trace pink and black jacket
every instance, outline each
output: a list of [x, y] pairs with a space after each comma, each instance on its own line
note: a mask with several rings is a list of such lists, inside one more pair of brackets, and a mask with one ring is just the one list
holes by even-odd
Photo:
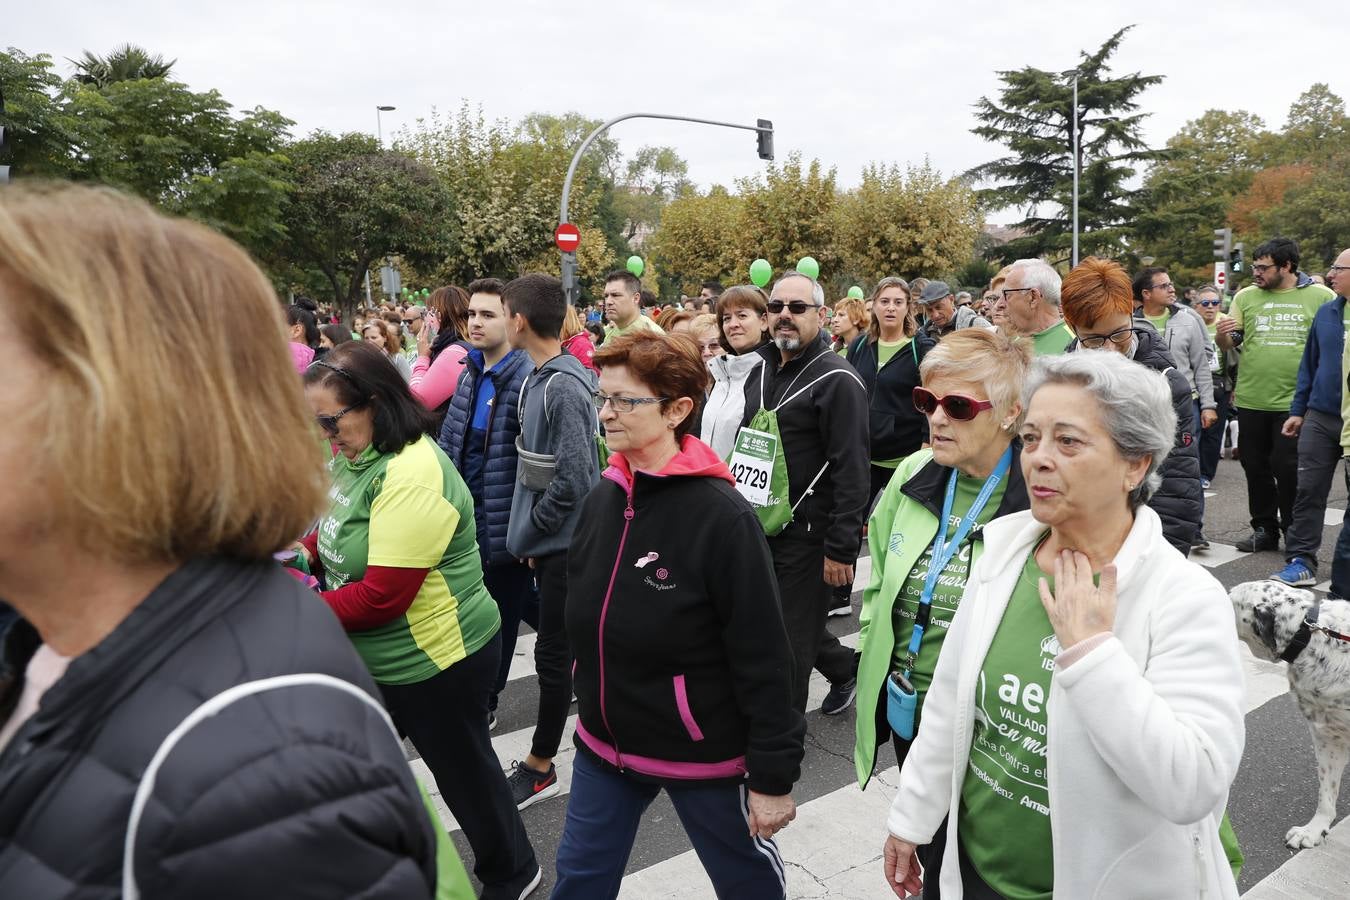
[[631, 472], [624, 456], [616, 454], [585, 502], [569, 553], [566, 626], [575, 659], [574, 686], [578, 702], [577, 747], [602, 763], [637, 778], [661, 781], [746, 780], [751, 790], [772, 795], [788, 794], [800, 773], [806, 722], [790, 700], [792, 660], [783, 622], [770, 553], [757, 516], [736, 490], [727, 466], [701, 441], [686, 435], [680, 451], [660, 473]]

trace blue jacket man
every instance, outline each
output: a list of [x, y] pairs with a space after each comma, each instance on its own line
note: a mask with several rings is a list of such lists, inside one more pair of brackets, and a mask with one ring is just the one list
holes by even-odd
[[[1286, 566], [1269, 577], [1290, 585], [1308, 587], [1317, 584], [1317, 556], [1323, 537], [1326, 507], [1333, 477], [1342, 457], [1342, 358], [1344, 347], [1345, 296], [1337, 296], [1321, 305], [1315, 313], [1298, 370], [1295, 392], [1282, 430], [1285, 435], [1297, 438], [1297, 486], [1291, 524], [1286, 535]], [[1312, 281], [1300, 271], [1299, 287]]]
[[[533, 367], [527, 355], [503, 345], [472, 349], [466, 356], [466, 364], [451, 400], [438, 441], [469, 486], [473, 501], [478, 544], [483, 565], [485, 586], [498, 604], [502, 622], [501, 658], [496, 686], [489, 701], [490, 727], [494, 726], [498, 694], [506, 685], [521, 620], [538, 629], [538, 604], [532, 571], [506, 549], [506, 541], [517, 470], [516, 440], [521, 430], [518, 406], [521, 388]], [[488, 365], [488, 355], [496, 357], [501, 350], [509, 351]], [[476, 321], [471, 321], [470, 334], [473, 342]], [[471, 309], [471, 317], [482, 311]]]

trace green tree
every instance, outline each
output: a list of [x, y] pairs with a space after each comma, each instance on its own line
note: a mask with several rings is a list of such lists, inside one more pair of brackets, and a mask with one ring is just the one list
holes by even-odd
[[1228, 210], [1235, 199], [1250, 187], [1253, 177], [1269, 163], [1272, 136], [1265, 131], [1262, 119], [1249, 113], [1211, 110], [1189, 122], [1167, 142], [1168, 157], [1154, 164], [1145, 180], [1132, 242], [1141, 256], [1153, 256], [1157, 265], [1197, 270], [1208, 267], [1212, 261], [1212, 231], [1225, 225]]
[[444, 259], [450, 243], [444, 224], [453, 214], [452, 198], [432, 169], [400, 153], [380, 150], [374, 137], [362, 134], [332, 135], [320, 132], [288, 146], [291, 188], [279, 210], [286, 234], [268, 260], [297, 274], [307, 267], [321, 272], [331, 288], [333, 301], [349, 316], [359, 301], [366, 273], [374, 262], [388, 255], [399, 255], [423, 272]]
[[1072, 149], [1073, 81], [1077, 75], [1080, 171], [1079, 213], [1081, 254], [1116, 255], [1123, 249], [1126, 229], [1136, 216], [1138, 192], [1127, 187], [1138, 166], [1164, 158], [1166, 152], [1149, 150], [1140, 132], [1145, 114], [1137, 112], [1141, 92], [1162, 81], [1162, 76], [1132, 74], [1111, 78], [1109, 62], [1129, 28], [1122, 28], [1093, 53], [1083, 52], [1077, 68], [1055, 73], [1033, 67], [998, 73], [1003, 84], [996, 102], [985, 96], [976, 103], [977, 126], [971, 132], [1008, 148], [1011, 154], [972, 169], [969, 174], [978, 181], [997, 183], [979, 195], [986, 208], [1016, 207], [1025, 212], [1017, 226], [1028, 233], [995, 249], [996, 256], [1005, 261], [1023, 257], [1047, 256], [1060, 261], [1069, 257], [1074, 162]]
[[663, 274], [662, 295], [667, 296], [691, 293], [690, 288], [703, 280], [714, 279], [744, 283], [748, 280], [748, 260], [742, 260], [738, 248], [744, 201], [716, 184], [705, 195], [689, 189], [670, 202], [661, 210], [659, 227], [643, 246]]
[[5, 142], [13, 177], [69, 178], [78, 161], [76, 132], [78, 123], [69, 116], [60, 98], [62, 80], [54, 71], [51, 57], [46, 54], [29, 55], [13, 47], [0, 54], [0, 89], [4, 98], [4, 112], [0, 116], [0, 126], [5, 127]]
[[[454, 214], [445, 224], [450, 249], [435, 271], [439, 278], [460, 283], [488, 275], [511, 278], [521, 273], [551, 247], [563, 181], [575, 147], [597, 123], [572, 113], [562, 116], [533, 115], [514, 128], [507, 122], [490, 122], [466, 104], [451, 118], [435, 113], [410, 131], [400, 134], [396, 146], [433, 168], [454, 199]], [[603, 171], [612, 152], [603, 138], [594, 143], [581, 164], [571, 190], [569, 217], [587, 234], [595, 227], [611, 239], [605, 225], [616, 230], [612, 238], [619, 243], [616, 219], [602, 210], [610, 182]], [[611, 246], [607, 256], [617, 255]]]
[[1295, 237], [1300, 245], [1302, 268], [1310, 272], [1320, 272], [1350, 245], [1350, 152], [1344, 151], [1329, 159], [1327, 165], [1316, 170], [1307, 180], [1289, 187], [1280, 203], [1267, 211], [1255, 213], [1263, 236], [1279, 234]]
[[106, 56], [100, 57], [86, 50], [80, 60], [69, 60], [75, 67], [74, 79], [80, 83], [102, 89], [116, 82], [165, 78], [177, 60], [165, 61], [162, 55], [152, 55], [144, 48], [128, 43], [114, 49]]
[[690, 187], [687, 162], [671, 147], [648, 147], [642, 148], [627, 162], [623, 184], [617, 185], [613, 201], [617, 212], [624, 221], [623, 237], [629, 245], [640, 232], [653, 230], [660, 220], [662, 207]]
[[738, 180], [737, 187], [743, 203], [736, 229], [735, 270], [744, 271], [753, 259], [766, 258], [777, 272], [790, 271], [801, 257], [812, 256], [818, 261], [823, 278], [827, 278], [839, 268], [841, 261], [835, 234], [835, 210], [838, 200], [835, 168], [826, 170], [817, 158], [804, 167], [800, 155], [794, 152], [780, 164], [770, 164], [763, 176]]
[[982, 223], [972, 191], [962, 179], [946, 179], [926, 161], [922, 165], [906, 167], [870, 165], [863, 170], [860, 185], [839, 200], [835, 234], [846, 272], [870, 281], [893, 274], [907, 277], [948, 275], [970, 258]]
[[1334, 156], [1350, 141], [1350, 120], [1347, 116], [1344, 100], [1330, 90], [1326, 83], [1315, 83], [1298, 97], [1290, 107], [1284, 128], [1275, 143], [1274, 162], [1287, 164], [1310, 163], [1324, 163]]

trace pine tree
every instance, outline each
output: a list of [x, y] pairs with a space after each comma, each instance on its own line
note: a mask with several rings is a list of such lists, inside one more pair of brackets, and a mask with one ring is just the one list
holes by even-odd
[[1079, 213], [1081, 255], [1118, 255], [1124, 248], [1124, 237], [1134, 218], [1139, 191], [1126, 187], [1139, 165], [1165, 158], [1167, 151], [1150, 150], [1139, 133], [1146, 114], [1137, 112], [1142, 91], [1162, 81], [1162, 76], [1134, 73], [1112, 78], [1108, 63], [1128, 29], [1123, 27], [1093, 53], [1083, 52], [1077, 68], [1057, 73], [1032, 67], [998, 73], [1004, 85], [996, 102], [984, 96], [976, 104], [976, 117], [981, 124], [971, 132], [1009, 149], [1011, 154], [972, 169], [966, 174], [978, 182], [996, 183], [978, 194], [986, 210], [1012, 207], [1021, 210], [1024, 218], [1016, 224], [1026, 235], [992, 249], [992, 257], [1003, 260], [1045, 256], [1056, 262], [1068, 259], [1072, 240], [1073, 120], [1073, 81], [1077, 76], [1080, 168]]

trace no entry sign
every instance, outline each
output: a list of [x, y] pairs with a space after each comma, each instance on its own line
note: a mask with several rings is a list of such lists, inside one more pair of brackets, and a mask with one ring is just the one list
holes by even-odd
[[559, 250], [566, 252], [573, 252], [578, 248], [580, 240], [579, 229], [572, 223], [561, 223], [555, 231], [555, 243]]

